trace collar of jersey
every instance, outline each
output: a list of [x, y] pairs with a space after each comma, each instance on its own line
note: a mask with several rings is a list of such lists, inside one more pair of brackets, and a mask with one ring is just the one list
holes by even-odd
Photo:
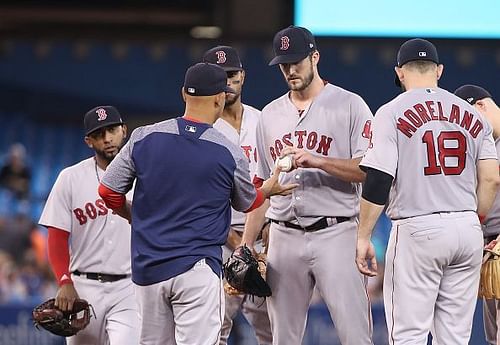
[[183, 119], [191, 122], [200, 123], [205, 123], [197, 119], [187, 116], [182, 116]]

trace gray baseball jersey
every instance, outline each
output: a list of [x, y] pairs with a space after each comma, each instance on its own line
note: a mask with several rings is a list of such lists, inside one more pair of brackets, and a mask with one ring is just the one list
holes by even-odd
[[[97, 190], [100, 178], [104, 175], [104, 171], [98, 167], [93, 156], [61, 171], [50, 193], [41, 216], [39, 223], [47, 227], [54, 227], [70, 233], [69, 241], [70, 261], [69, 271], [92, 272], [112, 274], [131, 274], [131, 258], [130, 253], [131, 229], [127, 221], [106, 207]], [[94, 306], [96, 318], [82, 331], [66, 340], [68, 345], [91, 344], [115, 344], [138, 343], [140, 330], [137, 304], [135, 300], [132, 281], [128, 277], [111, 283], [88, 279], [84, 276], [71, 275], [74, 285], [80, 297], [89, 301]], [[106, 326], [113, 323], [113, 327]]]
[[[257, 158], [256, 139], [256, 130], [260, 115], [260, 111], [248, 105], [243, 104], [242, 124], [241, 124], [240, 133], [230, 124], [220, 117], [214, 124], [213, 127], [222, 133], [235, 145], [240, 146], [248, 160], [249, 165], [250, 177], [253, 179], [256, 173]], [[244, 224], [247, 216], [242, 212], [237, 211], [233, 207], [232, 214], [231, 224], [234, 229], [243, 231]]]
[[[347, 221], [329, 226], [317, 232], [306, 232], [271, 222], [267, 268], [267, 280], [273, 292], [268, 301], [268, 310], [271, 323], [274, 344], [298, 344], [302, 342], [308, 309], [314, 286], [318, 288], [329, 309], [331, 317], [339, 331], [339, 336], [343, 344], [371, 344], [371, 327], [369, 303], [363, 278], [351, 259], [355, 254], [356, 221], [352, 218]], [[303, 149], [317, 156], [348, 159], [361, 157], [368, 146], [372, 115], [367, 105], [359, 96], [334, 85], [326, 84], [307, 109], [299, 112], [291, 101], [288, 93], [272, 102], [264, 108], [257, 130], [258, 155], [257, 176], [263, 179], [268, 177], [283, 148], [288, 145]], [[299, 168], [280, 175], [281, 183], [298, 183], [299, 185], [290, 196], [273, 196], [266, 216], [275, 220], [297, 222], [302, 226], [309, 226], [321, 217], [350, 217], [358, 215], [359, 193], [359, 184], [345, 182], [319, 169]], [[332, 266], [332, 261], [340, 264]]]
[[373, 124], [373, 133], [370, 147], [360, 165], [382, 171], [394, 177], [387, 213], [393, 219], [397, 219], [440, 212], [461, 211], [476, 211], [477, 207], [476, 187], [477, 181], [476, 161], [483, 159], [496, 159], [497, 155], [493, 139], [491, 126], [471, 105], [445, 90], [438, 88], [424, 88], [411, 90], [400, 95], [377, 111]]
[[[219, 345], [226, 345], [233, 325], [233, 320], [240, 310], [253, 327], [259, 344], [272, 344], [272, 337], [267, 309], [265, 301], [260, 299], [256, 300], [252, 297], [242, 295], [232, 296], [225, 294], [225, 311], [224, 320], [222, 326]], [[257, 125], [261, 115], [260, 111], [250, 106], [243, 104], [243, 109], [240, 133], [229, 123], [225, 120], [221, 118], [214, 123], [213, 127], [222, 133], [235, 145], [240, 146], [248, 160], [249, 165], [250, 177], [254, 178], [256, 171], [257, 160], [256, 133]], [[247, 215], [232, 208], [231, 229], [243, 232]], [[225, 263], [233, 251], [227, 246], [223, 246], [223, 260]], [[257, 251], [262, 247], [262, 241], [258, 241], [255, 246]]]
[[61, 171], [53, 187], [47, 200], [39, 222], [43, 226], [57, 228], [71, 233], [70, 240], [70, 271], [95, 272], [114, 274], [131, 274], [130, 247], [130, 241], [131, 235], [130, 226], [125, 219], [115, 214], [105, 206], [104, 202], [98, 194], [97, 190], [100, 178], [104, 175], [104, 170], [98, 168], [93, 157], [91, 157]]
[[[268, 178], [276, 160], [285, 146], [292, 146], [304, 149], [316, 155], [345, 159], [359, 158], [363, 155], [368, 145], [372, 113], [360, 96], [331, 84], [326, 84], [324, 88], [308, 108], [299, 116], [296, 108], [289, 98], [288, 93], [267, 105], [262, 112], [262, 118], [257, 128], [257, 140], [259, 159], [257, 166], [257, 177], [264, 179]], [[341, 216], [350, 217], [357, 215], [359, 210], [359, 184], [345, 182], [319, 169], [304, 169], [300, 168], [287, 173], [282, 173], [281, 183], [300, 183], [290, 196], [273, 196], [267, 216], [272, 219], [286, 221], [297, 220], [303, 227], [314, 223], [316, 217], [328, 216], [333, 217]]]
[[[489, 236], [498, 235], [500, 232], [500, 193], [497, 193], [494, 203], [491, 209], [488, 214], [483, 227], [483, 231], [485, 236]], [[500, 161], [500, 138], [498, 138], [495, 143], [499, 161]]]

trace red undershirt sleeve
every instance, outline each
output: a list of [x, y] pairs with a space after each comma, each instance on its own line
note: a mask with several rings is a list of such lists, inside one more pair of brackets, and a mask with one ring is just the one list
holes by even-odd
[[256, 176], [255, 175], [252, 182], [256, 188], [260, 188], [263, 184], [264, 180], [263, 179]]
[[48, 259], [53, 272], [57, 280], [58, 285], [61, 286], [65, 284], [72, 283], [71, 276], [69, 269], [69, 263], [70, 259], [69, 254], [69, 246], [68, 242], [69, 238], [69, 232], [53, 227], [48, 227]]
[[251, 212], [253, 210], [259, 207], [264, 203], [265, 199], [264, 193], [259, 189], [256, 189], [257, 195], [253, 203], [250, 207], [250, 208], [245, 211], [245, 213]]
[[119, 193], [112, 190], [101, 183], [102, 184], [99, 184], [98, 192], [100, 196], [101, 196], [107, 207], [113, 209], [113, 210], [121, 208], [125, 203], [126, 202], [126, 198], [124, 194]]

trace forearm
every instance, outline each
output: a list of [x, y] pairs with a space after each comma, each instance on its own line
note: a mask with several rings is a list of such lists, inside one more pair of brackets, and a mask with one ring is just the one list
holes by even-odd
[[265, 214], [270, 205], [269, 200], [266, 200], [260, 207], [249, 213], [247, 215], [244, 232], [241, 239], [241, 245], [245, 244], [250, 247], [253, 247], [254, 243], [260, 232], [266, 220], [265, 218]]
[[499, 170], [497, 160], [483, 160], [478, 163], [478, 174], [477, 197], [478, 203], [477, 210], [478, 216], [485, 217], [488, 213], [493, 204], [500, 182]]
[[493, 204], [496, 194], [497, 188], [497, 184], [493, 183], [479, 183], [477, 190], [478, 204], [477, 213], [482, 216], [486, 216], [490, 209]]
[[63, 230], [52, 227], [48, 227], [47, 247], [48, 253], [48, 258], [50, 265], [59, 286], [61, 286], [65, 284], [72, 283], [71, 276], [69, 270], [69, 263], [70, 261], [68, 240], [70, 233]]
[[125, 195], [114, 191], [110, 189], [101, 183], [99, 186], [98, 191], [99, 194], [102, 198], [108, 208], [112, 209], [115, 213], [131, 222], [131, 205], [130, 201], [126, 200]]
[[118, 208], [113, 210], [115, 213], [124, 218], [125, 218], [130, 224], [132, 220], [131, 207], [131, 202], [127, 200], [126, 201], [120, 208]]
[[361, 198], [360, 207], [360, 214], [358, 230], [358, 238], [365, 239], [370, 239], [374, 228], [376, 223], [384, 208], [384, 205], [379, 205], [366, 200], [363, 198]]
[[351, 159], [344, 159], [334, 158], [320, 157], [319, 164], [318, 168], [344, 181], [349, 182], [364, 182], [366, 174], [359, 168], [359, 163], [361, 160], [361, 158]]
[[232, 250], [233, 250], [239, 246], [241, 242], [242, 237], [239, 232], [236, 231], [231, 228], [230, 228], [226, 242], [226, 246], [227, 246]]

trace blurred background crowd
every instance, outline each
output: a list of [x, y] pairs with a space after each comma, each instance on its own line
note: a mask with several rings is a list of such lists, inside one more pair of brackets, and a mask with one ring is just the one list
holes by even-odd
[[[7, 0], [0, 3], [0, 301], [0, 305], [23, 304], [31, 306], [55, 294], [56, 288], [47, 262], [46, 249], [46, 230], [36, 224], [45, 200], [58, 174], [63, 168], [91, 155], [83, 140], [83, 114], [93, 106], [111, 104], [118, 108], [131, 129], [137, 126], [181, 115], [183, 105], [180, 90], [186, 68], [199, 60], [206, 49], [219, 44], [232, 45], [239, 51], [247, 76], [243, 91], [243, 102], [259, 108], [285, 92], [286, 88], [278, 69], [268, 67], [267, 63], [272, 55], [272, 38], [275, 32], [293, 23], [306, 26], [309, 22], [302, 17], [307, 13], [306, 4], [327, 16], [358, 16], [342, 8], [346, 1], [236, 0], [173, 0], [71, 1], [55, 0], [43, 1]], [[354, 26], [352, 33], [342, 31], [329, 33], [319, 28], [309, 27], [316, 34], [321, 58], [319, 69], [322, 76], [331, 82], [361, 95], [374, 113], [378, 107], [392, 98], [400, 91], [393, 86], [395, 58], [398, 46], [408, 37], [422, 36], [433, 41], [438, 48], [445, 71], [440, 86], [452, 91], [464, 82], [484, 85], [496, 98], [500, 93], [500, 28], [485, 27], [489, 22], [478, 17], [466, 21], [453, 17], [468, 12], [465, 1], [453, 1], [453, 12], [437, 12], [443, 19], [443, 27], [454, 21], [469, 29], [455, 35], [414, 31], [408, 32], [361, 32]], [[383, 216], [377, 226], [374, 240], [379, 258], [382, 263], [391, 223]], [[382, 275], [370, 281], [370, 293], [375, 304], [381, 303]], [[416, 19], [430, 15], [431, 1], [424, 0], [411, 10]], [[375, 27], [392, 22], [391, 13], [372, 14], [378, 18]], [[492, 6], [489, 12], [498, 13], [495, 1], [479, 0]], [[371, 1], [362, 1], [358, 8], [370, 5]], [[469, 34], [478, 28], [483, 29], [475, 36]], [[489, 37], [481, 32], [494, 32]], [[318, 295], [314, 303], [322, 303]]]

